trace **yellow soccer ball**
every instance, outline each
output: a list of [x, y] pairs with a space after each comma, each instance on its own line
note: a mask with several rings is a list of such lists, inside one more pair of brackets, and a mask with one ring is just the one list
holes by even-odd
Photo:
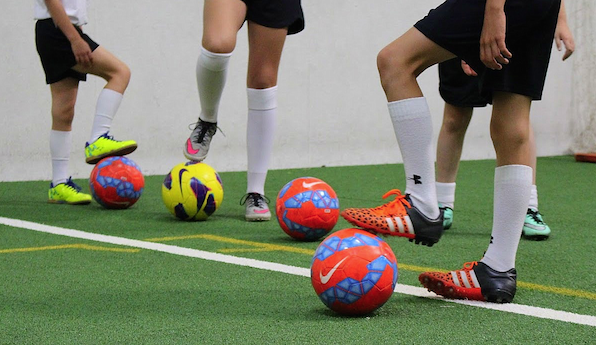
[[176, 165], [166, 176], [162, 185], [162, 199], [167, 209], [176, 217], [183, 220], [205, 220], [217, 210], [223, 201], [223, 188], [221, 179], [217, 172], [210, 166], [201, 162], [187, 162]]

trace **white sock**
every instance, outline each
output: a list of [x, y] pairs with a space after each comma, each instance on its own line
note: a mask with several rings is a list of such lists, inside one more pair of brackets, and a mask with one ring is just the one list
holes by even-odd
[[494, 195], [494, 206], [493, 225], [491, 237], [491, 241], [485, 254], [481, 261], [493, 269], [498, 271], [503, 272], [515, 267], [516, 254], [528, 206], [532, 182], [532, 168], [524, 165], [508, 165], [495, 168]]
[[440, 215], [436, 193], [434, 159], [432, 132], [432, 122], [429, 108], [425, 98], [417, 97], [388, 103], [389, 112], [402, 156], [406, 175], [406, 193], [409, 194], [415, 205], [423, 214], [432, 219], [436, 218]]
[[99, 138], [102, 135], [109, 132], [114, 117], [121, 103], [123, 96], [121, 93], [108, 89], [104, 88], [100, 93], [97, 101], [95, 114], [91, 132], [91, 137], [89, 143], [93, 142]]
[[247, 89], [248, 103], [247, 146], [247, 156], [248, 160], [247, 177], [247, 193], [255, 192], [264, 195], [264, 187], [273, 146], [276, 122], [277, 104], [277, 86], [265, 89]]
[[201, 105], [201, 112], [199, 118], [204, 121], [216, 123], [217, 119], [219, 104], [222, 95], [226, 80], [228, 63], [232, 53], [224, 54], [213, 53], [201, 47], [201, 53], [199, 56], [196, 67], [196, 77]]
[[534, 210], [538, 210], [538, 202], [537, 187], [536, 185], [532, 185], [530, 198], [529, 200], [529, 204], [528, 208], [530, 208]]
[[436, 182], [437, 199], [439, 204], [443, 207], [448, 207], [454, 209], [455, 194], [456, 186], [456, 182], [450, 183], [446, 183]]
[[66, 182], [70, 176], [68, 172], [69, 159], [70, 155], [72, 138], [72, 131], [63, 131], [51, 130], [50, 135], [50, 150], [52, 162], [52, 182], [55, 187], [58, 184]]

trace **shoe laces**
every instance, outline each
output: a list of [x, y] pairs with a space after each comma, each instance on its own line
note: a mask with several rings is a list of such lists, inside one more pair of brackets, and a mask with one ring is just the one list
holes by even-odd
[[541, 218], [540, 214], [538, 210], [534, 210], [529, 208], [527, 212], [527, 215], [530, 215], [534, 221], [538, 224], [544, 224], [544, 222]]
[[[217, 125], [217, 123], [213, 123], [205, 121], [199, 119], [199, 122], [189, 124], [189, 129], [193, 128], [193, 124], [194, 126], [193, 132], [191, 136], [192, 141], [196, 143], [201, 143], [204, 139], [207, 134], [209, 134], [208, 138], [210, 139], [216, 132], [219, 129], [223, 136], [225, 137], [225, 135]], [[200, 130], [195, 133], [196, 128], [200, 126]]]
[[261, 208], [263, 203], [267, 204], [271, 201], [265, 196], [258, 193], [252, 193], [248, 193], [244, 195], [240, 201], [240, 205], [243, 205], [247, 203], [250, 206]]
[[70, 188], [74, 189], [77, 193], [81, 191], [82, 188], [75, 183], [70, 176], [67, 181], [64, 184], [69, 188]]
[[405, 207], [411, 208], [410, 202], [406, 199], [406, 195], [403, 195], [400, 190], [394, 189], [389, 191], [383, 195], [383, 199], [385, 199], [392, 195], [395, 195], [395, 199], [385, 204], [372, 209], [372, 211], [384, 214], [389, 214], [391, 215], [396, 214], [401, 215], [407, 212]]
[[473, 261], [471, 262], [467, 262], [463, 264], [463, 270], [468, 271], [472, 270], [478, 263], [477, 261]]

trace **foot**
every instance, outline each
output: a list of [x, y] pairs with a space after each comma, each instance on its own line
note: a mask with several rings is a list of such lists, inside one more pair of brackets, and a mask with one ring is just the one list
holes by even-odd
[[516, 292], [516, 270], [513, 268], [505, 272], [499, 272], [494, 270], [482, 262], [469, 262], [464, 265], [462, 270], [447, 272], [449, 273], [437, 272], [425, 272], [419, 275], [419, 282], [430, 291], [449, 299], [465, 299], [492, 302], [501, 303], [508, 303], [512, 301]]
[[186, 158], [192, 161], [203, 161], [206, 157], [208, 153], [211, 140], [217, 129], [217, 124], [215, 123], [207, 122], [199, 119], [194, 129], [185, 144], [183, 151]]
[[81, 188], [70, 178], [64, 183], [61, 183], [56, 185], [55, 187], [53, 183], [50, 184], [50, 188], [48, 192], [48, 203], [66, 204], [77, 205], [82, 205], [89, 204], [92, 199], [91, 195], [80, 192]]
[[527, 211], [522, 233], [526, 239], [537, 240], [545, 240], [549, 237], [551, 230], [549, 226], [543, 221], [542, 216], [538, 210], [534, 210], [529, 208]]
[[134, 140], [120, 141], [116, 140], [106, 132], [92, 143], [87, 142], [85, 148], [86, 162], [89, 164], [95, 164], [105, 157], [114, 156], [123, 156], [131, 153], [136, 150], [137, 144]]
[[443, 226], [444, 230], [447, 230], [451, 228], [453, 221], [454, 213], [452, 208], [448, 207], [444, 207], [440, 205], [439, 206], [440, 210], [443, 214]]
[[264, 196], [258, 193], [247, 193], [242, 199], [240, 203], [246, 206], [245, 219], [247, 221], [269, 221], [271, 218], [271, 213], [268, 207], [269, 200]]
[[443, 220], [441, 216], [436, 219], [430, 219], [420, 212], [417, 208], [412, 205], [409, 195], [402, 195], [400, 191], [396, 189], [388, 192], [382, 198], [386, 198], [391, 195], [396, 195], [396, 199], [382, 206], [374, 208], [352, 208], [346, 209], [341, 213], [342, 217], [352, 224], [375, 233], [404, 237], [408, 238], [416, 243], [431, 246], [438, 242], [443, 233]]

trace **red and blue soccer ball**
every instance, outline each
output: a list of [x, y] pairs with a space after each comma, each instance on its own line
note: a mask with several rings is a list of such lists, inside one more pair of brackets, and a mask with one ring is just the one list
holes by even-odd
[[311, 241], [319, 239], [331, 231], [337, 222], [339, 217], [339, 202], [335, 191], [325, 182], [317, 178], [311, 177], [301, 177], [288, 182], [279, 192], [276, 203], [276, 214], [279, 224], [285, 233], [295, 239], [307, 241]]
[[182, 220], [205, 220], [217, 210], [223, 201], [223, 188], [221, 179], [218, 173], [210, 166], [204, 163], [191, 161], [176, 165], [166, 176], [162, 185], [162, 198], [165, 205], [171, 214]]
[[126, 209], [133, 205], [137, 202], [144, 190], [144, 177], [138, 165], [130, 159], [122, 156], [106, 157], [99, 161], [92, 170], [89, 181], [92, 195], [95, 201], [104, 207], [110, 209]]
[[397, 283], [398, 275], [398, 270], [396, 257], [387, 243], [377, 236], [360, 229], [351, 228], [338, 231], [327, 237], [317, 248], [311, 264], [311, 281], [314, 289], [320, 299], [327, 307], [336, 312], [345, 315], [366, 315], [376, 310], [384, 304], [391, 296]]

